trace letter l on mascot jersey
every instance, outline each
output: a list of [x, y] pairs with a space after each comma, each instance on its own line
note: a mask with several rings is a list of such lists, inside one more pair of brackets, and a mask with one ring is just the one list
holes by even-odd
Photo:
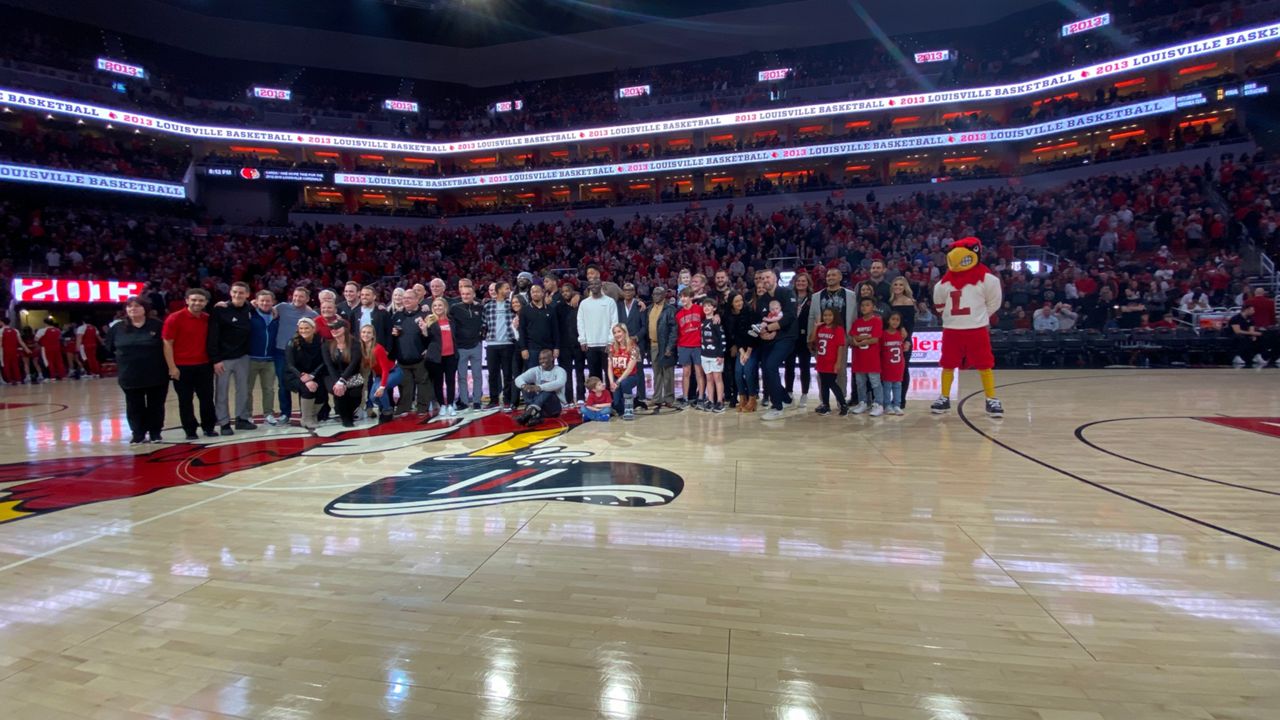
[[996, 397], [993, 371], [994, 363], [989, 332], [990, 319], [1002, 304], [1002, 290], [1000, 280], [980, 261], [981, 243], [976, 237], [965, 237], [953, 243], [947, 254], [948, 271], [933, 288], [933, 301], [935, 309], [941, 317], [943, 327], [941, 361], [941, 396], [930, 406], [934, 414], [947, 412], [951, 408], [950, 395], [956, 370], [969, 368], [978, 370], [986, 399], [986, 412], [993, 417], [1003, 417], [1003, 407]]

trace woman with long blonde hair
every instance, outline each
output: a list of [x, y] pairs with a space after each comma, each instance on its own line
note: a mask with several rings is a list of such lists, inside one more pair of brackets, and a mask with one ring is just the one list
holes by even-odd
[[643, 380], [639, 350], [635, 338], [631, 337], [625, 325], [618, 323], [612, 327], [613, 341], [609, 347], [607, 376], [609, 387], [613, 394], [612, 402], [614, 413], [621, 416], [624, 420], [634, 420], [633, 402], [631, 395]]
[[901, 390], [898, 396], [901, 400], [898, 410], [905, 409], [905, 402], [906, 394], [910, 386], [910, 360], [916, 316], [916, 301], [909, 282], [905, 276], [898, 276], [893, 280], [891, 285], [890, 312], [895, 312], [901, 316], [901, 326], [906, 332], [904, 343], [906, 357]]

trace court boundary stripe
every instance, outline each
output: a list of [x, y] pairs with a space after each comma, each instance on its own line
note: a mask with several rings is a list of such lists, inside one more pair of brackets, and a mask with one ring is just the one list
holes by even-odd
[[1153, 469], [1202, 481], [1274, 496], [1280, 496], [1280, 492], [1243, 485], [1201, 476], [1195, 474], [1168, 468], [1136, 459], [1102, 447], [1091, 441], [1085, 437], [1085, 430], [1094, 426], [1106, 423], [1140, 420], [1171, 419], [1179, 419], [1196, 420], [1198, 416], [1150, 416], [1146, 417], [1138, 417], [1116, 418], [1089, 422], [1077, 427], [1074, 432], [1077, 439], [1087, 446], [1097, 451], [1117, 458], [1126, 461]]
[[[1280, 546], [1234, 531], [1137, 497], [1083, 477], [1062, 469], [1014, 448], [990, 435], [976, 426], [964, 412], [964, 406], [971, 399], [982, 394], [980, 389], [963, 398], [957, 406], [958, 415], [968, 428], [998, 446], [1012, 453], [1043, 467], [1095, 488], [1169, 515], [1246, 541], [1271, 550], [1280, 552]], [[1017, 382], [998, 386], [1002, 388], [1045, 382], [1106, 378], [1118, 377], [1114, 375], [1096, 375], [1073, 378], [1045, 378]]]

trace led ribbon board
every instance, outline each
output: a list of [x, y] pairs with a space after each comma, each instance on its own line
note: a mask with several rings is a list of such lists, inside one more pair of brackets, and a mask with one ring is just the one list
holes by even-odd
[[174, 199], [186, 199], [186, 188], [180, 184], [143, 179], [82, 173], [54, 168], [0, 163], [0, 181], [20, 182], [34, 184], [74, 187], [93, 190], [141, 195]]
[[0, 104], [124, 124], [189, 137], [217, 140], [232, 140], [326, 148], [343, 148], [419, 154], [449, 154], [656, 134], [766, 122], [861, 113], [944, 104], [957, 105], [1038, 94], [1090, 80], [1268, 42], [1280, 41], [1280, 22], [1196, 40], [1022, 82], [1003, 85], [874, 98], [623, 125], [441, 143], [423, 143], [398, 140], [326, 135], [274, 130], [208, 126], [167, 119], [65, 99], [36, 95], [0, 88]]
[[33, 278], [15, 277], [12, 282], [12, 297], [16, 303], [122, 303], [130, 297], [141, 295], [145, 288], [145, 283], [140, 281], [96, 280], [79, 280], [59, 278]]
[[353, 173], [334, 173], [334, 184], [431, 190], [438, 189], [482, 187], [510, 184], [623, 176], [635, 174], [722, 167], [737, 165], [894, 151], [907, 151], [968, 145], [990, 145], [1019, 141], [1176, 111], [1176, 99], [1166, 97], [1026, 126], [966, 132], [877, 139], [862, 141], [657, 160], [647, 160], [639, 162], [444, 178], [421, 178]]

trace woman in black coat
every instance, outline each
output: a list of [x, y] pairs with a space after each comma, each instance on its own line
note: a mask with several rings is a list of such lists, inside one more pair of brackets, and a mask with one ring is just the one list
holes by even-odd
[[323, 346], [316, 329], [315, 321], [304, 316], [297, 321], [297, 334], [286, 346], [285, 382], [288, 389], [299, 394], [300, 400], [302, 428], [314, 429], [318, 426], [317, 413], [319, 405], [327, 398], [324, 376], [326, 372], [323, 354]]
[[169, 383], [167, 365], [163, 354], [162, 324], [159, 320], [147, 317], [148, 308], [142, 298], [132, 297], [125, 302], [126, 319], [112, 326], [106, 336], [106, 344], [116, 358], [118, 381], [125, 395], [127, 420], [132, 434], [131, 443], [160, 442]]
[[332, 339], [324, 343], [323, 359], [326, 370], [326, 384], [333, 397], [337, 412], [344, 427], [353, 427], [355, 414], [361, 399], [361, 389], [357, 387], [348, 389], [348, 383], [362, 383], [361, 372], [362, 352], [358, 340], [352, 336], [345, 321], [339, 319], [330, 323], [328, 327], [332, 335]]

